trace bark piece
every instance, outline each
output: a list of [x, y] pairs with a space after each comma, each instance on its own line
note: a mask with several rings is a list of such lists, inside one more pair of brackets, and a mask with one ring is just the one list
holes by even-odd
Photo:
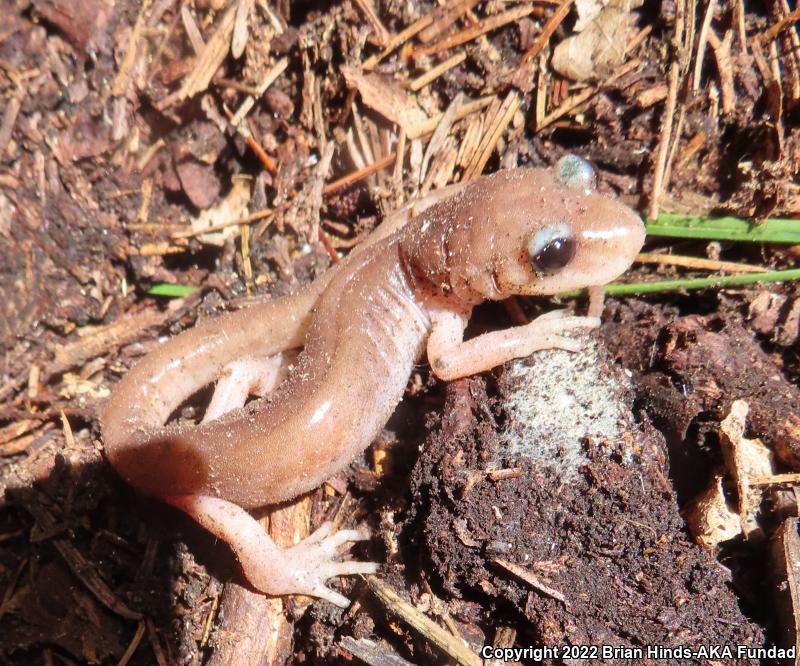
[[[778, 614], [780, 638], [777, 643], [787, 650], [794, 649], [795, 655], [800, 654], [800, 607], [800, 580], [798, 580], [798, 568], [800, 561], [800, 537], [798, 537], [798, 518], [789, 518], [783, 523], [774, 536], [771, 545], [773, 591]], [[795, 658], [783, 660], [779, 663], [797, 665], [800, 661], [796, 655]]]
[[111, 17], [115, 4], [113, 0], [82, 0], [78, 2], [71, 0], [34, 0], [33, 4], [36, 11], [40, 16], [57, 27], [65, 35], [72, 45], [81, 51], [85, 50], [94, 34], [105, 27]]
[[196, 208], [204, 209], [210, 207], [218, 198], [221, 188], [220, 183], [214, 172], [213, 166], [190, 160], [186, 160], [176, 165], [176, 170], [184, 192]]
[[685, 387], [682, 392], [690, 398], [698, 411], [709, 411], [721, 417], [729, 412], [734, 401], [740, 399], [746, 400], [750, 407], [749, 426], [782, 461], [796, 469], [800, 469], [800, 390], [786, 379], [770, 357], [744, 327], [733, 319], [723, 321], [715, 317], [688, 316], [676, 320], [665, 328], [666, 338], [660, 352], [661, 361], [672, 377], [672, 384]]

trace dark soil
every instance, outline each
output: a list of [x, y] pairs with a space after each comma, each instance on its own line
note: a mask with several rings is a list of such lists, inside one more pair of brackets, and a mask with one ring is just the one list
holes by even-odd
[[[589, 463], [580, 466], [578, 477], [565, 484], [566, 465], [535, 466], [525, 457], [504, 455], [504, 467], [522, 470], [518, 477], [495, 480], [481, 473], [499, 428], [484, 382], [478, 379], [450, 384], [441, 427], [429, 440], [414, 472], [412, 488], [419, 514], [412, 517], [421, 524], [419, 537], [445, 590], [456, 597], [482, 595], [488, 620], [512, 612], [526, 621], [518, 625], [520, 645], [618, 646], [675, 648], [687, 645], [761, 645], [764, 641], [762, 630], [742, 613], [727, 570], [689, 540], [672, 486], [663, 438], [644, 417], [638, 438], [613, 447], [588, 443], [585, 452]], [[533, 585], [520, 579], [497, 562], [510, 560], [524, 564], [536, 580]], [[629, 659], [604, 658], [602, 663], [627, 664]], [[684, 659], [681, 663], [706, 664], [706, 659]], [[652, 656], [640, 663], [659, 663]], [[743, 658], [734, 663], [756, 663]]]

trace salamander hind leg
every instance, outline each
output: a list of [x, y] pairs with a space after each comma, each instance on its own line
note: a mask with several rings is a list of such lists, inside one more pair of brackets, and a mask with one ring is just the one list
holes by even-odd
[[269, 393], [286, 378], [290, 364], [296, 360], [296, 354], [292, 349], [284, 352], [264, 357], [253, 356], [236, 360], [225, 366], [218, 379], [210, 402], [203, 418], [204, 423], [211, 421], [234, 409], [243, 407], [248, 397], [253, 395], [263, 397]]
[[300, 594], [322, 598], [341, 607], [348, 607], [349, 599], [325, 586], [327, 578], [345, 575], [377, 573], [379, 565], [372, 562], [340, 561], [335, 558], [339, 547], [345, 543], [368, 539], [369, 533], [365, 530], [342, 530], [334, 533], [332, 523], [324, 523], [318, 530], [296, 545], [286, 549], [279, 548], [250, 514], [236, 504], [209, 496], [170, 496], [165, 501], [187, 513], [205, 528], [230, 544], [239, 560], [246, 578], [257, 589], [269, 595]]

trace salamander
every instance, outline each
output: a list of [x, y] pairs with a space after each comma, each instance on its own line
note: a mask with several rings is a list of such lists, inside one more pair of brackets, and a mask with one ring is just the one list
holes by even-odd
[[[269, 595], [307, 594], [346, 606], [349, 600], [326, 586], [326, 579], [338, 575], [375, 572], [377, 563], [337, 560], [336, 550], [342, 544], [368, 537], [366, 530], [333, 530], [328, 522], [294, 547], [280, 550], [246, 510], [283, 502], [313, 489], [345, 467], [376, 438], [400, 400], [414, 366], [426, 352], [433, 372], [444, 381], [477, 373], [548, 347], [576, 350], [580, 344], [569, 332], [599, 325], [598, 319], [548, 312], [527, 324], [463, 339], [472, 309], [481, 302], [519, 295], [551, 295], [568, 290], [606, 284], [628, 268], [644, 241], [644, 226], [635, 212], [614, 198], [597, 192], [592, 168], [577, 156], [566, 156], [552, 169], [509, 169], [451, 188], [400, 212], [346, 258], [296, 295], [271, 299], [203, 323], [169, 340], [137, 363], [117, 385], [103, 411], [100, 421], [107, 458], [126, 482], [181, 509], [232, 547], [250, 584]], [[167, 423], [172, 412], [193, 393], [215, 383], [214, 394], [201, 423]]]

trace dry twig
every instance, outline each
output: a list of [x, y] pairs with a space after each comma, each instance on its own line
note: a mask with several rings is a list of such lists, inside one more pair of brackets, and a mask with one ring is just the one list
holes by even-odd
[[421, 47], [415, 50], [415, 55], [431, 55], [460, 45], [473, 40], [487, 33], [531, 14], [535, 9], [531, 6], [520, 6], [502, 13], [484, 18], [476, 24], [429, 46]]
[[561, 24], [568, 14], [573, 4], [574, 0], [562, 0], [553, 14], [545, 25], [535, 41], [522, 57], [521, 64], [528, 62], [539, 55], [547, 44], [550, 38]]
[[720, 271], [736, 273], [760, 273], [770, 270], [762, 266], [733, 262], [722, 261], [688, 256], [652, 253], [639, 253], [636, 258], [637, 262], [641, 263], [663, 265], [669, 265], [715, 272]]

